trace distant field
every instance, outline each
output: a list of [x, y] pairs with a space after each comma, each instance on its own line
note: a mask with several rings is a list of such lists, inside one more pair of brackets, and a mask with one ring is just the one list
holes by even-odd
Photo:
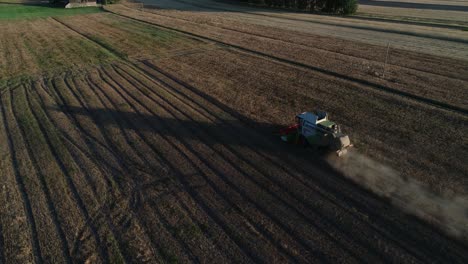
[[357, 16], [364, 17], [394, 20], [442, 25], [457, 26], [466, 30], [468, 27], [468, 1], [446, 0], [399, 0], [385, 1], [363, 0], [359, 0], [359, 8]]
[[45, 5], [35, 4], [11, 4], [5, 3], [0, 2], [0, 19], [28, 19], [49, 17], [62, 16], [76, 15], [81, 14], [87, 14], [101, 12], [101, 9], [97, 7], [88, 7], [82, 8], [68, 9], [56, 7], [50, 7]]

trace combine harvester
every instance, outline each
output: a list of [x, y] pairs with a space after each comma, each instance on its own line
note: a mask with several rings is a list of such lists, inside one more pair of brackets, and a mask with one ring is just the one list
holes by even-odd
[[342, 133], [340, 127], [336, 124], [328, 119], [327, 113], [323, 111], [316, 111], [314, 112], [305, 112], [297, 115], [295, 119], [295, 124], [280, 130], [281, 139], [286, 142], [294, 144], [301, 145], [305, 147], [310, 146], [317, 149], [320, 148], [326, 148], [331, 151], [335, 152], [339, 157], [347, 153], [347, 149], [352, 146], [352, 145], [348, 136]]

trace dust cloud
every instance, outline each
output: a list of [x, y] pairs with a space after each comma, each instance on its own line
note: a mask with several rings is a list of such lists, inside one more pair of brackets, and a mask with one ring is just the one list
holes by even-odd
[[396, 171], [373, 160], [359, 153], [355, 150], [352, 150], [342, 157], [330, 156], [327, 160], [333, 167], [355, 182], [378, 195], [387, 198], [396, 206], [408, 213], [416, 216], [438, 227], [449, 235], [457, 237], [463, 240], [468, 240], [468, 197], [464, 196], [452, 197], [443, 197], [432, 192], [421, 184], [412, 179], [405, 179], [399, 175]]

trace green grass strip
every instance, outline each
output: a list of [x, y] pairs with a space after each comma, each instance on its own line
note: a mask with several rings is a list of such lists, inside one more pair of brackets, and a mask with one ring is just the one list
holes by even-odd
[[101, 8], [97, 7], [86, 7], [74, 8], [66, 9], [62, 7], [53, 7], [45, 5], [14, 4], [10, 4], [0, 3], [0, 20], [32, 19], [36, 18], [40, 18], [62, 16], [73, 15], [88, 14], [102, 12]]

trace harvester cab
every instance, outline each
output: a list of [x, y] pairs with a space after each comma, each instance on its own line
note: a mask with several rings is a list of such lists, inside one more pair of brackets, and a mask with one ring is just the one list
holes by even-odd
[[321, 111], [315, 111], [313, 112], [306, 112], [296, 115], [295, 119], [295, 123], [287, 128], [280, 130], [280, 135], [282, 140], [291, 143], [306, 146], [311, 146], [317, 148], [326, 148], [337, 153], [338, 157], [346, 153], [348, 148], [352, 146], [349, 137], [341, 132], [340, 127], [335, 123], [329, 120], [327, 112]]

